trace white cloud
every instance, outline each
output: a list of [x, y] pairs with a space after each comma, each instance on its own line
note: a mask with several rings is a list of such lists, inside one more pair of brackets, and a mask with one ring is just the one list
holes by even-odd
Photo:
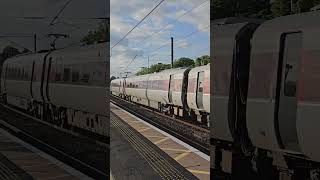
[[186, 40], [184, 40], [178, 44], [178, 47], [181, 48], [186, 48], [190, 45], [189, 44]]
[[[210, 14], [209, 9], [209, 0], [200, 6], [198, 5], [204, 1], [194, 0], [169, 0], [164, 2], [124, 40], [126, 42], [112, 49], [114, 56], [111, 57], [111, 71], [118, 71], [113, 69], [128, 65], [138, 50], [146, 56], [150, 53], [155, 54], [169, 54], [170, 38], [172, 35], [173, 37], [182, 36], [188, 34], [196, 29], [200, 30], [209, 25], [209, 18]], [[135, 0], [125, 1], [111, 0], [111, 47], [122, 37], [138, 22], [160, 1], [158, 0]], [[178, 48], [187, 49], [191, 47], [190, 44], [194, 43], [187, 40], [181, 40], [177, 45]], [[132, 71], [136, 71], [140, 68], [136, 64], [141, 61], [143, 66], [146, 61], [142, 59], [138, 62], [138, 58], [134, 64], [130, 65]], [[172, 22], [177, 18], [196, 6], [199, 6], [173, 24], [169, 24], [167, 23]], [[201, 32], [209, 35], [209, 28]], [[180, 29], [182, 24], [184, 28], [188, 26], [188, 29]], [[157, 50], [161, 46], [168, 45], [168, 46]], [[118, 53], [123, 53], [120, 55], [115, 55]], [[157, 49], [156, 53], [152, 51]], [[124, 51], [119, 51], [120, 48]]]

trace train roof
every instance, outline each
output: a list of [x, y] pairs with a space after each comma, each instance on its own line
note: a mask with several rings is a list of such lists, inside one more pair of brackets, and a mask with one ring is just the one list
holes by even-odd
[[[296, 32], [298, 31], [304, 33], [304, 39], [309, 39], [304, 42], [304, 48], [311, 47], [318, 49], [318, 36], [313, 35], [318, 33], [320, 29], [320, 11], [312, 11], [310, 12], [304, 13], [285, 16], [280, 17], [267, 21], [258, 27], [253, 37], [253, 40], [259, 38], [264, 39], [265, 43], [264, 44], [264, 48], [260, 49], [267, 51], [274, 45], [270, 42], [273, 42], [273, 38], [279, 39], [282, 34], [290, 32]], [[274, 43], [278, 43], [280, 42], [275, 40]], [[310, 35], [310, 39], [309, 37], [308, 33]]]
[[320, 10], [320, 4], [318, 5], [317, 5], [310, 9], [311, 11], [315, 11]]
[[106, 58], [107, 61], [108, 46], [109, 48], [108, 43], [99, 43], [99, 44], [80, 46], [76, 46], [60, 49], [50, 51], [36, 52], [38, 53], [33, 52], [21, 54], [11, 57], [5, 60], [5, 62], [11, 61], [12, 62], [20, 61], [21, 57], [25, 57], [29, 59], [28, 57], [43, 56], [48, 53], [49, 53], [53, 56], [58, 56], [63, 57], [67, 56], [72, 58], [73, 57], [78, 57], [73, 60], [69, 58], [68, 62], [72, 63], [74, 62], [81, 61], [80, 57], [83, 57], [83, 60], [88, 61], [95, 61], [99, 58], [98, 62], [99, 61], [101, 61], [100, 58]]
[[252, 23], [257, 23], [259, 24], [265, 21], [265, 20], [254, 18], [238, 17], [227, 17], [229, 18], [216, 19], [210, 22], [214, 25], [223, 25], [228, 24], [245, 23], [247, 22]]

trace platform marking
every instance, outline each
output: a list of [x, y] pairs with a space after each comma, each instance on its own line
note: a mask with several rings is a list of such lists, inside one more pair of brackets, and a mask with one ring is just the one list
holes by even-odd
[[155, 142], [152, 142], [157, 145], [158, 144], [163, 142], [169, 139], [170, 139], [170, 137], [166, 137], [162, 139]]
[[179, 149], [169, 148], [159, 148], [166, 151], [170, 151], [183, 152], [187, 152], [188, 150]]
[[186, 169], [192, 173], [199, 174], [203, 174], [210, 175], [210, 172], [206, 171], [202, 171], [198, 170]]
[[127, 123], [132, 124], [140, 123], [142, 122], [136, 121], [131, 121]]
[[110, 180], [114, 180], [113, 176], [112, 175], [110, 171]]
[[114, 106], [118, 108], [118, 110], [119, 110], [129, 115], [135, 119], [151, 127], [162, 134], [169, 137], [174, 141], [188, 149], [189, 149], [199, 156], [208, 161], [210, 161], [210, 156], [209, 156], [204, 153], [203, 153], [197, 149], [196, 149], [193, 147], [182, 141], [166, 132], [152, 125], [147, 122], [146, 122], [130, 113], [122, 109], [118, 106], [113, 103], [110, 103]]
[[174, 158], [177, 162], [178, 161], [183, 158], [187, 156], [193, 152], [190, 150], [187, 151], [179, 155]]
[[151, 135], [144, 135], [145, 137], [150, 138], [165, 138], [165, 136], [161, 136]]
[[115, 119], [111, 118], [111, 126], [114, 126], [132, 146], [147, 162], [160, 176], [163, 179], [179, 179], [181, 180], [186, 179], [183, 174], [182, 174], [173, 166], [151, 147], [136, 134], [136, 130], [128, 128], [124, 125], [127, 124], [123, 121], [119, 118], [119, 117]]
[[143, 132], [152, 128], [148, 127], [140, 130], [137, 131], [139, 132]]
[[61, 175], [53, 177], [44, 178], [43, 180], [47, 180], [56, 179], [67, 177], [72, 175], [69, 174], [64, 174], [66, 175]]
[[[91, 178], [79, 171], [64, 163], [58, 160], [52, 156], [47, 154], [43, 152], [37, 148], [27, 143], [16, 137], [12, 135], [8, 132], [3, 129], [0, 128], [0, 133], [7, 137], [13, 141], [22, 145], [26, 148], [37, 154], [45, 159], [46, 159], [53, 163], [59, 167], [64, 170], [68, 173], [74, 176], [83, 180], [93, 180], [93, 178]], [[0, 121], [4, 121], [2, 120], [0, 120]]]
[[25, 165], [20, 167], [23, 168], [29, 168], [41, 166], [40, 167], [42, 166], [53, 165], [55, 164], [53, 163], [38, 163], [40, 164], [32, 165]]

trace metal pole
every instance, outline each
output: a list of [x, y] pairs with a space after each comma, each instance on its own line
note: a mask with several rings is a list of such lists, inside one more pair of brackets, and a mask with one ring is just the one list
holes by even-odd
[[38, 35], [34, 34], [34, 51], [36, 54], [37, 50], [37, 36]]
[[149, 68], [150, 68], [149, 65], [149, 54], [148, 56], [148, 74], [150, 69]]
[[173, 37], [171, 37], [171, 68], [173, 68], [173, 61], [174, 57], [173, 44]]

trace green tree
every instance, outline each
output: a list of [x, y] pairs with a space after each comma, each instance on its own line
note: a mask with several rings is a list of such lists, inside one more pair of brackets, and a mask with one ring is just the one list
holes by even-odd
[[275, 17], [284, 16], [290, 14], [291, 12], [290, 5], [291, 7], [290, 0], [275, 0], [272, 5], [271, 8], [271, 10], [272, 12]]
[[173, 68], [183, 67], [187, 67], [194, 66], [195, 63], [193, 59], [188, 58], [184, 57], [178, 59], [173, 62]]
[[297, 6], [298, 12], [306, 12], [310, 11], [311, 8], [315, 6], [320, 4], [320, 0], [298, 0], [297, 2]]
[[199, 57], [195, 60], [195, 66], [208, 65], [206, 64], [210, 63], [210, 56], [206, 55]]
[[233, 11], [231, 7], [229, 6], [233, 4], [231, 0], [212, 0], [211, 3], [211, 15], [213, 19], [225, 18], [226, 17], [233, 16]]
[[101, 42], [105, 42], [110, 40], [110, 35], [109, 37], [110, 32], [109, 27], [109, 22], [105, 21], [103, 21], [99, 23], [98, 29], [93, 31], [89, 31], [87, 35], [81, 39], [81, 42], [87, 44], [92, 44]]
[[169, 64], [165, 64], [159, 63], [157, 64], [151, 65], [150, 68], [145, 68], [147, 67], [142, 68], [141, 70], [136, 73], [136, 75], [141, 75], [148, 74], [156, 72], [159, 72], [166, 69], [170, 69], [171, 67], [171, 65]]

